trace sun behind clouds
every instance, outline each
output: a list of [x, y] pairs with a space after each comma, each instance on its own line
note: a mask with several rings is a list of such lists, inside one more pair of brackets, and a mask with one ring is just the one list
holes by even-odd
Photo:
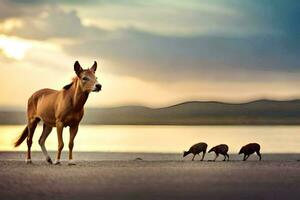
[[4, 35], [0, 35], [0, 49], [7, 57], [12, 58], [18, 60], [22, 60], [27, 51], [32, 47], [32, 44], [30, 42], [14, 37], [8, 37]]

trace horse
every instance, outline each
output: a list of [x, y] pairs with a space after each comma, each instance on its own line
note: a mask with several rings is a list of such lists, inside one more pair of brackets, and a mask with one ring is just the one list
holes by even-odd
[[43, 121], [43, 130], [39, 140], [39, 144], [46, 160], [50, 164], [54, 164], [48, 154], [44, 143], [54, 127], [56, 126], [58, 142], [58, 149], [55, 164], [60, 164], [61, 152], [64, 146], [63, 137], [63, 128], [69, 126], [70, 137], [69, 142], [69, 160], [68, 164], [71, 165], [75, 164], [73, 161], [72, 150], [73, 152], [74, 140], [78, 130], [79, 124], [84, 114], [84, 106], [91, 92], [99, 92], [102, 87], [98, 82], [95, 74], [97, 67], [97, 62], [95, 61], [92, 67], [87, 69], [82, 68], [77, 60], [74, 65], [74, 70], [76, 74], [71, 83], [65, 86], [60, 90], [47, 89], [49, 88], [39, 90], [33, 94], [28, 100], [27, 109], [27, 125], [13, 146], [17, 147], [27, 138], [27, 156], [25, 162], [29, 164], [32, 163], [31, 158], [31, 149], [33, 136], [37, 125], [40, 121]]

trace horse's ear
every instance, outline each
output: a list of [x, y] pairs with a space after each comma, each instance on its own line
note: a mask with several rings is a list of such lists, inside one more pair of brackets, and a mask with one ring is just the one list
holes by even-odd
[[95, 60], [94, 63], [92, 67], [90, 68], [95, 74], [97, 67], [97, 62]]
[[74, 70], [77, 76], [79, 77], [81, 72], [83, 71], [83, 70], [78, 61], [76, 61], [74, 65]]

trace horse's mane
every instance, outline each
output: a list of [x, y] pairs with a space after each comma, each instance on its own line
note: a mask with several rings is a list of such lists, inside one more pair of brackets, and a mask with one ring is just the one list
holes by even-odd
[[64, 86], [63, 89], [67, 90], [71, 88], [71, 87], [75, 82], [77, 79], [77, 77], [73, 77], [72, 80], [72, 82], [71, 83]]

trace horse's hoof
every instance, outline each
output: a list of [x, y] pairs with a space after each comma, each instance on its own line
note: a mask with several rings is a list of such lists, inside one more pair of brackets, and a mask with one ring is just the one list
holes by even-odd
[[32, 164], [32, 163], [31, 159], [26, 159], [25, 162], [27, 164]]
[[53, 163], [50, 157], [49, 157], [46, 159], [47, 163], [52, 164], [53, 164]]
[[54, 165], [61, 165], [60, 161], [55, 161]]

